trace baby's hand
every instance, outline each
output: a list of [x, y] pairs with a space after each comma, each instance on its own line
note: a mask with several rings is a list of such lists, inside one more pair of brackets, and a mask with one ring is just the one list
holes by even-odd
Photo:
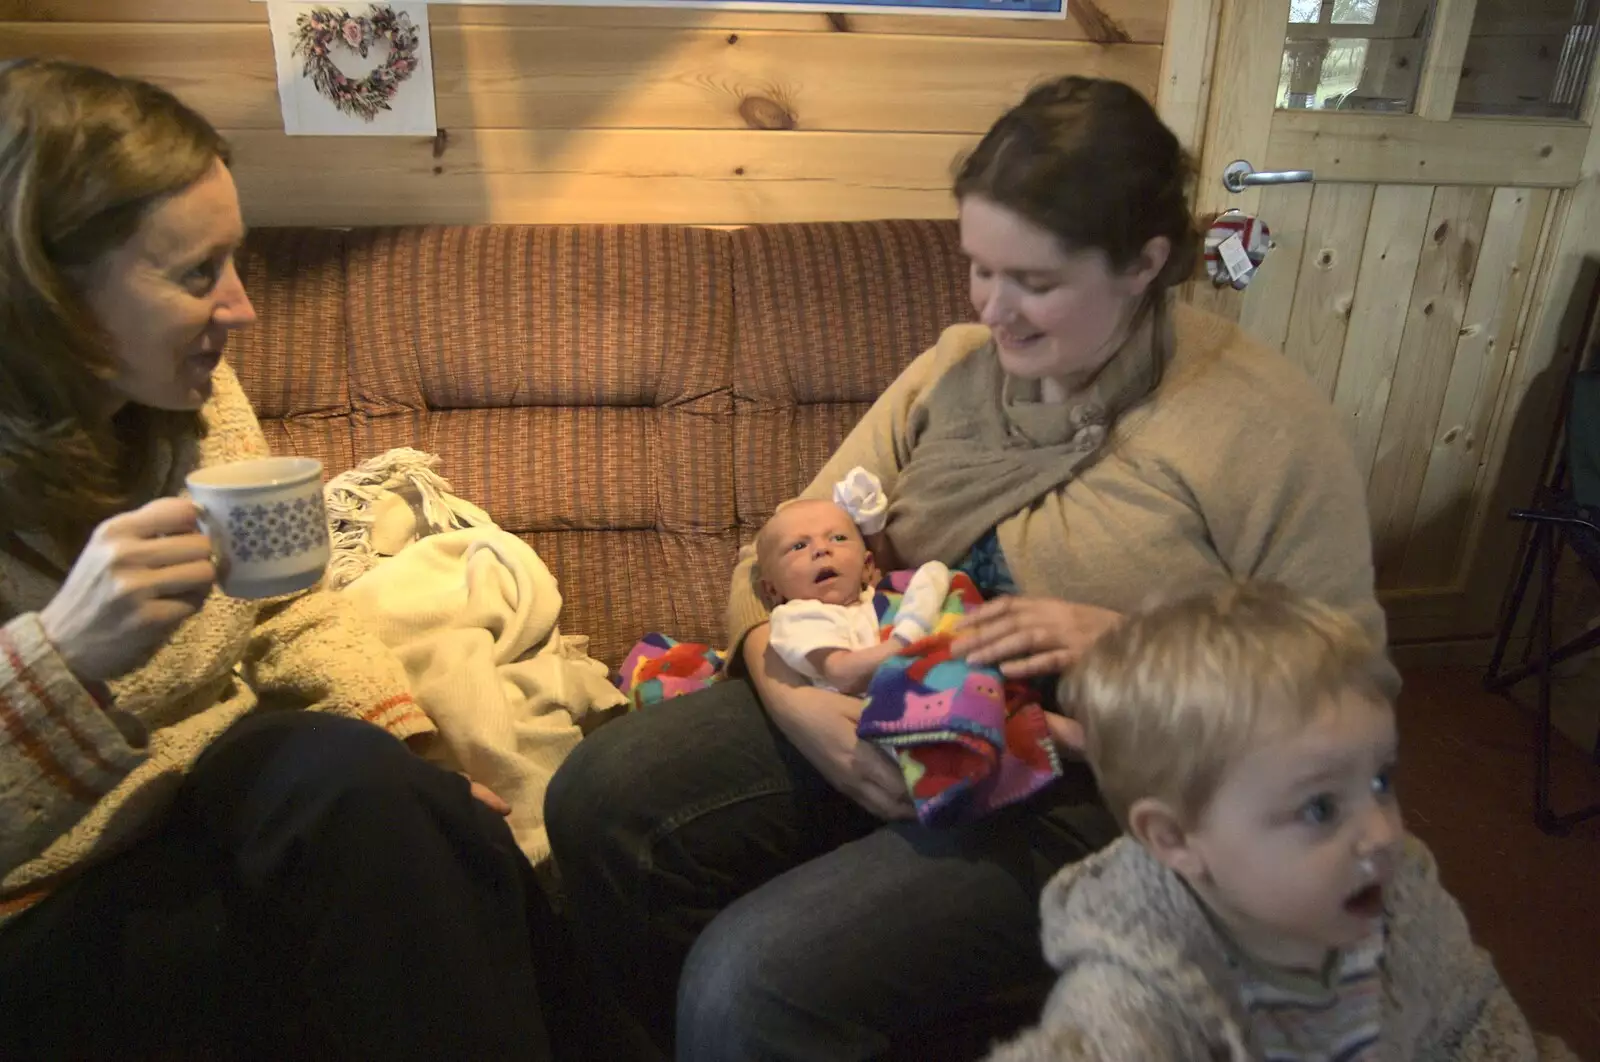
[[893, 632], [910, 644], [933, 633], [943, 611], [951, 579], [950, 571], [943, 563], [935, 561], [924, 565], [915, 573], [902, 596]]

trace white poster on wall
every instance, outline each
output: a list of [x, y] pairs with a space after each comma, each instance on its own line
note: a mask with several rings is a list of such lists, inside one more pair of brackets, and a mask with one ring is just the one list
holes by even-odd
[[437, 128], [426, 3], [377, 3], [346, 6], [267, 0], [276, 58], [278, 86], [285, 131], [291, 135], [434, 136]]

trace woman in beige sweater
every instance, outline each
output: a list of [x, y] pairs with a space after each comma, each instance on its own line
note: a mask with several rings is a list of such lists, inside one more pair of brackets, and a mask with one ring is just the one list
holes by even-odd
[[[1172, 289], [1191, 274], [1198, 248], [1184, 194], [1189, 171], [1178, 142], [1138, 93], [1118, 83], [1069, 77], [1038, 88], [994, 126], [961, 168], [955, 187], [978, 324], [952, 327], [887, 389], [804, 493], [821, 499], [855, 465], [877, 474], [892, 502], [886, 532], [901, 567], [937, 560], [966, 571], [992, 596], [957, 650], [1045, 682], [1147, 595], [1247, 576], [1272, 580], [1354, 612], [1381, 645], [1363, 490], [1334, 413], [1293, 366], [1223, 321], [1176, 303]], [[809, 687], [771, 654], [747, 551], [735, 573], [728, 621], [749, 677], [603, 727], [563, 765], [546, 800], [552, 843], [585, 939], [649, 1028], [685, 1061], [868, 1059], [977, 1029], [976, 1054], [997, 1020], [1032, 1021], [1036, 1000], [1005, 1013], [997, 1001], [1050, 980], [1039, 950], [1038, 895], [1053, 872], [1109, 842], [1117, 832], [1081, 762], [1046, 793], [973, 826], [935, 833], [913, 822], [900, 773], [855, 734], [860, 701]], [[1058, 741], [1073, 743], [1071, 720], [1056, 718]]]
[[255, 320], [232, 258], [244, 234], [225, 144], [205, 120], [159, 88], [72, 64], [25, 60], [0, 66], [0, 762], [0, 1058], [539, 1058], [547, 1049], [533, 981], [531, 871], [487, 794], [408, 750], [434, 729], [412, 700], [402, 667], [333, 595], [315, 591], [260, 605], [215, 593], [215, 570], [182, 482], [193, 468], [264, 455], [268, 448], [248, 402], [222, 356], [229, 333]]

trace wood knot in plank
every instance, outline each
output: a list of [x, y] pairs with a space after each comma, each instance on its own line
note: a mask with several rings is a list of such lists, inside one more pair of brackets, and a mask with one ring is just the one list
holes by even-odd
[[1443, 221], [1437, 226], [1432, 235], [1432, 240], [1436, 243], [1442, 243], [1448, 235], [1450, 226], [1448, 221]]
[[1109, 16], [1092, 0], [1072, 0], [1067, 5], [1068, 13], [1074, 17], [1090, 41], [1101, 44], [1128, 43], [1132, 41], [1131, 35], [1117, 22]]
[[751, 129], [766, 130], [791, 130], [797, 127], [797, 120], [794, 114], [783, 105], [767, 97], [759, 96], [747, 96], [741, 102], [738, 109], [741, 117]]
[[1478, 257], [1478, 249], [1474, 240], [1464, 239], [1457, 259], [1456, 268], [1458, 282], [1464, 287], [1469, 286], [1475, 273]]

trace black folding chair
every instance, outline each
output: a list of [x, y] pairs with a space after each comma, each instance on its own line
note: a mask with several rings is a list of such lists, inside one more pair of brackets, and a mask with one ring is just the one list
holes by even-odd
[[[1600, 814], [1600, 801], [1560, 815], [1553, 810], [1551, 797], [1552, 669], [1559, 664], [1600, 646], [1600, 626], [1585, 632], [1556, 647], [1553, 643], [1553, 606], [1556, 589], [1555, 576], [1564, 546], [1571, 544], [1588, 574], [1600, 583], [1600, 514], [1551, 492], [1543, 495], [1536, 508], [1512, 510], [1511, 518], [1531, 523], [1532, 531], [1523, 548], [1524, 559], [1500, 623], [1493, 652], [1484, 683], [1490, 691], [1508, 695], [1511, 687], [1530, 677], [1537, 678], [1535, 797], [1535, 822], [1548, 833], [1563, 833], [1577, 823]], [[1532, 632], [1518, 666], [1503, 670], [1507, 645], [1520, 613], [1536, 564], [1542, 568]], [[1589, 758], [1600, 767], [1600, 735]]]
[[[1530, 506], [1512, 510], [1510, 518], [1526, 523], [1516, 574], [1502, 610], [1491, 660], [1484, 678], [1485, 689], [1510, 697], [1510, 688], [1530, 677], [1537, 680], [1536, 726], [1535, 821], [1547, 833], [1564, 833], [1577, 823], [1600, 815], [1600, 802], [1560, 814], [1553, 809], [1551, 792], [1552, 698], [1553, 669], [1563, 662], [1600, 647], [1600, 626], [1586, 631], [1559, 645], [1554, 644], [1553, 618], [1558, 569], [1565, 549], [1570, 545], [1584, 572], [1600, 586], [1600, 373], [1575, 370], [1592, 360], [1597, 348], [1588, 348], [1600, 328], [1599, 299], [1589, 305], [1583, 326], [1580, 353], [1562, 391], [1566, 418], [1555, 425], [1545, 463], [1550, 474], [1536, 490]], [[1504, 668], [1507, 646], [1517, 626], [1536, 567], [1541, 571], [1532, 627], [1518, 667]], [[1600, 768], [1600, 736], [1598, 732], [1589, 760]]]

